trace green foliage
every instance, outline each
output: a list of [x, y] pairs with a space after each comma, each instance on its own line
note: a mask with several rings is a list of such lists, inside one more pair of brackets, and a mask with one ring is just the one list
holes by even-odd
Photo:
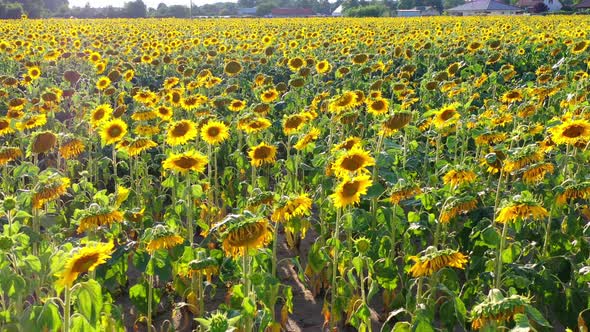
[[366, 6], [354, 7], [344, 11], [344, 15], [350, 17], [379, 17], [386, 16], [390, 13], [387, 7], [383, 5], [368, 5]]

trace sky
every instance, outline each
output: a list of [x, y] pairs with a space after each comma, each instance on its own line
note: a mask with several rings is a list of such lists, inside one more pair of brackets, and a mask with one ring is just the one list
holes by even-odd
[[[84, 7], [88, 2], [93, 7], [105, 7], [109, 6], [118, 7], [123, 7], [124, 3], [132, 0], [69, 0], [70, 7]], [[188, 6], [190, 4], [190, 0], [143, 0], [144, 3], [149, 7], [157, 8], [158, 4], [163, 2], [168, 5], [175, 5], [179, 4]], [[237, 0], [192, 0], [194, 5], [199, 6], [205, 4], [209, 4], [219, 2], [237, 2]]]

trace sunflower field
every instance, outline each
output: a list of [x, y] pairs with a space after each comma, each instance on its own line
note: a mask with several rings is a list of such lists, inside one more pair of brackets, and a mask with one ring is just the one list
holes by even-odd
[[590, 320], [590, 17], [584, 16], [397, 19], [275, 19], [19, 20], [0, 23], [0, 331], [427, 331], [587, 331]]

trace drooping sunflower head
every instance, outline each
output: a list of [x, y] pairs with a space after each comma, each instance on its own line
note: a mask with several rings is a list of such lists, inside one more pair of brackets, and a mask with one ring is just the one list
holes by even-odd
[[366, 173], [369, 171], [365, 168], [367, 167], [375, 165], [375, 159], [366, 151], [358, 147], [355, 147], [351, 149], [346, 151], [339, 156], [333, 164], [332, 167], [338, 177], [342, 178], [361, 173]]
[[372, 185], [372, 181], [369, 175], [361, 175], [356, 177], [342, 180], [337, 186], [334, 193], [330, 196], [334, 202], [334, 207], [341, 208], [350, 205], [358, 204], [360, 201], [361, 195], [366, 195], [368, 188]]
[[272, 236], [269, 230], [269, 224], [267, 219], [258, 217], [246, 210], [243, 214], [237, 215], [230, 215], [221, 222], [223, 225], [223, 230], [220, 234], [223, 242], [223, 249], [226, 254], [233, 257], [239, 257], [251, 250], [256, 250], [265, 246], [270, 242]]
[[163, 161], [163, 168], [166, 170], [170, 170], [182, 173], [183, 175], [189, 171], [193, 171], [199, 173], [204, 172], [205, 167], [209, 161], [207, 157], [201, 153], [194, 150], [191, 150], [186, 152], [177, 154], [173, 154]]
[[401, 179], [393, 186], [390, 197], [391, 204], [399, 204], [403, 200], [409, 199], [413, 196], [420, 194], [422, 191], [419, 184], [412, 182], [407, 181], [403, 179]]
[[222, 121], [211, 120], [201, 127], [201, 138], [209, 144], [214, 145], [221, 143], [226, 140], [230, 136], [229, 132], [229, 128]]
[[278, 206], [273, 213], [271, 219], [276, 222], [283, 221], [287, 222], [294, 218], [303, 216], [307, 215], [311, 212], [312, 202], [311, 198], [306, 194], [303, 194], [292, 197], [284, 197], [279, 201]]
[[477, 198], [468, 194], [463, 194], [452, 197], [446, 201], [442, 208], [439, 221], [444, 224], [448, 223], [454, 218], [461, 214], [465, 214], [473, 210], [477, 207]]
[[148, 228], [145, 232], [142, 240], [146, 245], [146, 249], [148, 253], [152, 254], [156, 251], [162, 249], [169, 249], [183, 243], [184, 239], [164, 225], [158, 224], [152, 228]]
[[275, 162], [277, 149], [276, 147], [263, 142], [258, 145], [253, 147], [252, 146], [248, 153], [251, 160], [251, 164], [254, 166], [259, 167], [265, 164], [272, 164]]
[[451, 267], [463, 269], [468, 262], [468, 257], [457, 250], [447, 249], [440, 250], [430, 245], [420, 256], [413, 256], [409, 258], [415, 262], [409, 271], [413, 277], [418, 277], [429, 276], [446, 267]]
[[1, 147], [0, 150], [0, 166], [3, 166], [12, 161], [15, 160], [23, 155], [22, 151], [17, 147]]
[[458, 167], [450, 170], [443, 176], [443, 183], [452, 185], [450, 187], [455, 187], [467, 184], [473, 183], [477, 179], [477, 175], [472, 170], [466, 169], [462, 167]]
[[347, 139], [342, 142], [337, 144], [332, 148], [332, 152], [340, 150], [350, 150], [354, 148], [355, 147], [360, 147], [362, 140], [360, 137], [354, 136], [349, 136]]
[[70, 185], [70, 179], [66, 177], [63, 177], [57, 173], [48, 170], [40, 174], [39, 180], [33, 193], [32, 204], [34, 209], [38, 209], [42, 208], [44, 204], [54, 200], [67, 193], [67, 190]]
[[190, 120], [179, 120], [181, 121], [171, 122], [168, 126], [166, 137], [166, 143], [172, 146], [182, 145], [186, 143], [197, 136], [198, 132], [196, 128], [196, 124]]
[[514, 294], [508, 297], [504, 297], [501, 290], [497, 289], [491, 289], [488, 295], [484, 301], [474, 306], [471, 312], [471, 328], [474, 330], [479, 330], [488, 327], [496, 328], [511, 320], [513, 320], [515, 315], [525, 313], [526, 309], [530, 303], [530, 299], [520, 295]]
[[228, 76], [235, 76], [239, 74], [242, 70], [242, 65], [238, 62], [233, 60], [231, 61], [230, 61], [225, 64], [224, 71]]
[[504, 163], [504, 170], [507, 172], [514, 172], [519, 170], [527, 166], [535, 163], [540, 162], [545, 158], [542, 152], [536, 144], [531, 144], [520, 148], [518, 148], [511, 150], [509, 156]]
[[95, 270], [100, 265], [105, 263], [112, 255], [114, 248], [113, 242], [105, 243], [89, 242], [82, 248], [74, 249], [70, 254], [62, 270], [55, 275], [59, 278], [58, 284], [70, 288], [76, 280], [80, 274]]
[[524, 220], [528, 219], [539, 220], [549, 217], [549, 212], [535, 200], [531, 193], [525, 191], [518, 195], [514, 196], [511, 200], [503, 203], [495, 219], [495, 221], [502, 224], [519, 220]]
[[263, 131], [268, 128], [272, 125], [271, 121], [263, 117], [249, 116], [239, 120], [238, 123], [238, 128], [249, 134], [255, 134]]
[[80, 234], [88, 230], [92, 230], [104, 226], [109, 226], [115, 223], [119, 223], [124, 220], [124, 216], [122, 212], [113, 207], [103, 207], [97, 204], [91, 204], [87, 209], [81, 210], [75, 210], [74, 217], [77, 221], [78, 225], [77, 232]]
[[586, 181], [582, 182], [577, 181], [568, 179], [562, 184], [557, 188], [556, 203], [561, 206], [567, 204], [569, 201], [577, 199], [586, 199], [590, 197], [590, 182]]
[[71, 159], [75, 158], [85, 151], [85, 146], [84, 142], [80, 139], [73, 137], [69, 137], [64, 139], [59, 148], [59, 152], [62, 158], [67, 159]]
[[100, 133], [103, 145], [110, 145], [118, 142], [123, 139], [123, 138], [127, 133], [127, 129], [128, 127], [126, 122], [119, 118], [117, 118], [104, 123], [101, 128]]
[[130, 140], [123, 140], [118, 143], [117, 148], [127, 152], [128, 155], [132, 157], [137, 156], [143, 152], [158, 146], [158, 144], [151, 139], [138, 137]]
[[381, 132], [386, 136], [390, 136], [400, 129], [404, 127], [409, 124], [412, 119], [412, 113], [408, 111], [402, 111], [394, 113], [383, 121], [381, 125]]

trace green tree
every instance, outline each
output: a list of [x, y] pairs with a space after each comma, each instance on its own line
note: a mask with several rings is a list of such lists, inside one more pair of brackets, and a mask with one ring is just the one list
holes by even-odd
[[444, 0], [443, 5], [445, 10], [446, 9], [447, 9], [455, 7], [461, 5], [465, 3], [465, 0]]
[[125, 3], [124, 8], [124, 13], [126, 17], [133, 18], [142, 18], [147, 17], [147, 7], [143, 1], [141, 0], [136, 0], [134, 1]]
[[401, 9], [410, 9], [414, 7], [415, 5], [414, 0], [400, 0], [398, 4], [398, 8]]

